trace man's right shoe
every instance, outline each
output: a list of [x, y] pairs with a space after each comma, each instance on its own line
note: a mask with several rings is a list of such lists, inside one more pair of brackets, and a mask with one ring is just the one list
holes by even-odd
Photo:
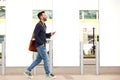
[[31, 73], [26, 71], [25, 73], [24, 71], [24, 75], [29, 78], [32, 79], [33, 77]]
[[52, 74], [49, 74], [46, 78], [47, 80], [56, 79], [56, 76]]

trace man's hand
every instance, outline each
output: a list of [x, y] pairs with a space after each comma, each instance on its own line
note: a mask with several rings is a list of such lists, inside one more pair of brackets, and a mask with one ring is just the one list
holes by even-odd
[[57, 32], [51, 32], [51, 36], [55, 34]]

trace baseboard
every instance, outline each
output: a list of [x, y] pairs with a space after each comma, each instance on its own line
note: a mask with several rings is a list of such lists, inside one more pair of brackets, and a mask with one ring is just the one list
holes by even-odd
[[[54, 74], [78, 74], [76, 75], [80, 74], [80, 67], [53, 67], [52, 71], [53, 71]], [[100, 67], [99, 70], [100, 75], [103, 74], [120, 74], [120, 66], [117, 67], [113, 66], [108, 67], [104, 66], [106, 67]], [[6, 76], [7, 75], [11, 74], [9, 75], [17, 75], [15, 74], [19, 75], [22, 75], [23, 73], [26, 69], [26, 67], [7, 67], [5, 71]], [[91, 65], [88, 65], [84, 66], [84, 73], [82, 74], [91, 74], [95, 75], [96, 74], [96, 70], [95, 66]], [[34, 68], [36, 69], [36, 75], [44, 74], [45, 72], [44, 71], [44, 67], [40, 67], [42, 66]], [[0, 74], [2, 74], [2, 70], [0, 68]], [[32, 75], [34, 71], [33, 69], [32, 73]]]

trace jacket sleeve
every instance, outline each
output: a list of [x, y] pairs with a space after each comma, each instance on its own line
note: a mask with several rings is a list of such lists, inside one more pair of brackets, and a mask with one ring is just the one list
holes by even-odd
[[46, 33], [46, 38], [50, 38], [51, 37], [51, 33]]

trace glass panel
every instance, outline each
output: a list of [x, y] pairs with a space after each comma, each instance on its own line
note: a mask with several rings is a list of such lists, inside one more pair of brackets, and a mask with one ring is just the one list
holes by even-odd
[[80, 10], [79, 13], [80, 17], [79, 15], [80, 19], [97, 19], [98, 17], [97, 12], [98, 14], [98, 10]]
[[0, 6], [0, 67], [2, 63], [2, 42], [4, 41], [5, 29], [5, 6]]
[[84, 18], [87, 19], [96, 19], [97, 18], [96, 11], [94, 10], [85, 10], [84, 13]]
[[95, 44], [98, 40], [99, 41], [98, 26], [98, 10], [80, 10], [79, 13], [79, 17], [81, 26], [79, 27], [82, 27], [83, 31], [81, 32], [83, 32], [81, 36], [82, 36], [82, 40], [84, 44], [84, 49], [83, 47], [84, 51], [83, 50], [84, 54], [84, 58], [95, 58]]
[[4, 40], [4, 36], [0, 36], [0, 67], [2, 64], [2, 43]]
[[[45, 14], [46, 13], [48, 19], [52, 19], [53, 18], [52, 14], [52, 10], [45, 10]], [[38, 19], [37, 15], [39, 11], [40, 12], [42, 10], [33, 10], [33, 19]]]
[[0, 19], [5, 19], [5, 6], [0, 6]]
[[79, 14], [79, 19], [83, 19], [82, 15], [82, 11], [80, 11]]

